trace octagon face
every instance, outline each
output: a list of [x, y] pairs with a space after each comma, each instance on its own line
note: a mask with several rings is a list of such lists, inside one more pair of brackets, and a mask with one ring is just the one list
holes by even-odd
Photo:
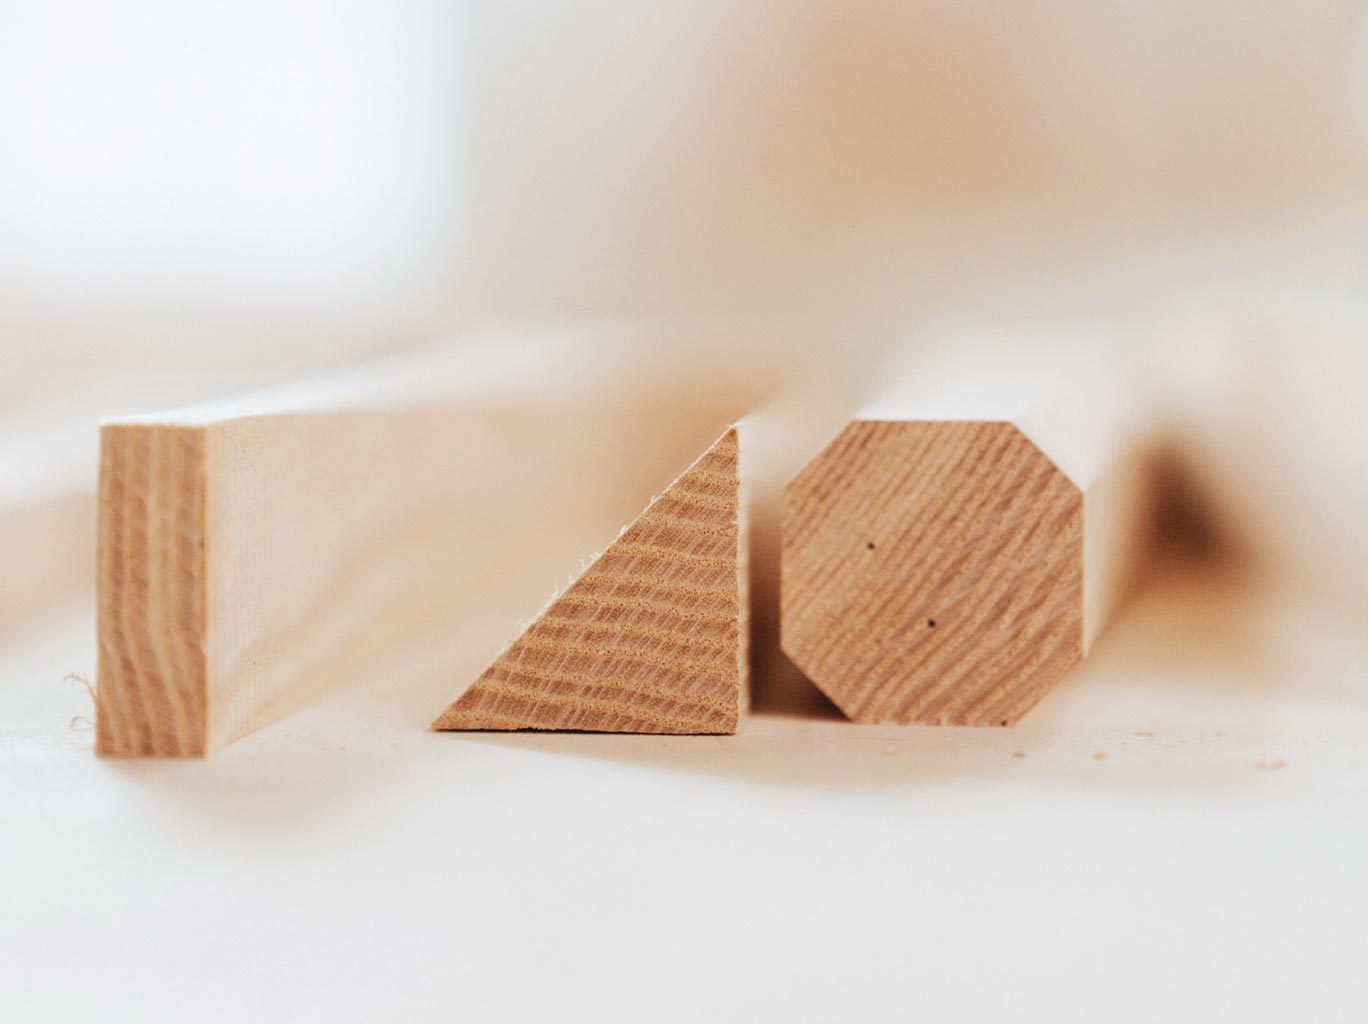
[[1083, 492], [1010, 422], [854, 421], [786, 487], [782, 515], [782, 645], [787, 655], [849, 718], [861, 722], [1009, 725], [1036, 704], [1083, 656]]

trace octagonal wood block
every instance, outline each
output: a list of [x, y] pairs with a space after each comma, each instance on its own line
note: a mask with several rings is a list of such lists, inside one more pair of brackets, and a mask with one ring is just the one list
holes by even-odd
[[1009, 725], [1029, 710], [1085, 655], [1084, 492], [1012, 423], [855, 420], [788, 485], [783, 507], [782, 645], [789, 657], [849, 718], [861, 722]]

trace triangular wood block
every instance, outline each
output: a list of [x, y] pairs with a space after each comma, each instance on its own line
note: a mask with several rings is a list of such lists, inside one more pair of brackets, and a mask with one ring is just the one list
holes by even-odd
[[747, 663], [746, 565], [740, 491], [738, 435], [734, 427], [719, 439], [592, 562], [432, 725], [438, 730], [515, 730], [522, 729], [691, 734], [735, 732], [746, 691]]

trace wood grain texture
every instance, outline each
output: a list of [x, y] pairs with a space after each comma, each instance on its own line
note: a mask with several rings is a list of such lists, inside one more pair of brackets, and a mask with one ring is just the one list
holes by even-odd
[[165, 426], [109, 426], [102, 431], [97, 545], [99, 686], [97, 692], [97, 753], [110, 756], [203, 756], [208, 750], [207, 703], [205, 552], [206, 434], [200, 429]]
[[510, 730], [521, 729], [690, 734], [735, 732], [746, 694], [747, 660], [746, 561], [741, 507], [738, 433], [730, 429], [617, 537], [432, 724], [439, 730]]
[[107, 756], [203, 756], [293, 710], [324, 689], [377, 676], [427, 678], [431, 689], [415, 698], [417, 728], [427, 724], [433, 704], [478, 672], [510, 623], [543, 606], [546, 579], [569, 575], [584, 554], [631, 517], [750, 404], [743, 390], [722, 383], [703, 396], [682, 385], [680, 367], [630, 361], [630, 350], [613, 344], [594, 349], [576, 342], [511, 359], [499, 346], [386, 362], [328, 379], [163, 414], [110, 421], [102, 425], [98, 536], [97, 750]]
[[864, 722], [1008, 725], [1030, 710], [1084, 655], [1085, 499], [1083, 491], [1013, 424], [1004, 422], [929, 422], [855, 420], [804, 469], [786, 490], [783, 518], [782, 638], [785, 652], [850, 718]]

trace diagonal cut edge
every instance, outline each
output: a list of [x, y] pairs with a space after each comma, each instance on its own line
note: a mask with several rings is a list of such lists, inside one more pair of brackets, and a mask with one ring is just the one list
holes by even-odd
[[742, 547], [738, 432], [733, 426], [660, 495], [557, 597], [432, 724], [438, 730], [563, 730], [686, 734], [735, 732], [745, 689], [745, 585]]

